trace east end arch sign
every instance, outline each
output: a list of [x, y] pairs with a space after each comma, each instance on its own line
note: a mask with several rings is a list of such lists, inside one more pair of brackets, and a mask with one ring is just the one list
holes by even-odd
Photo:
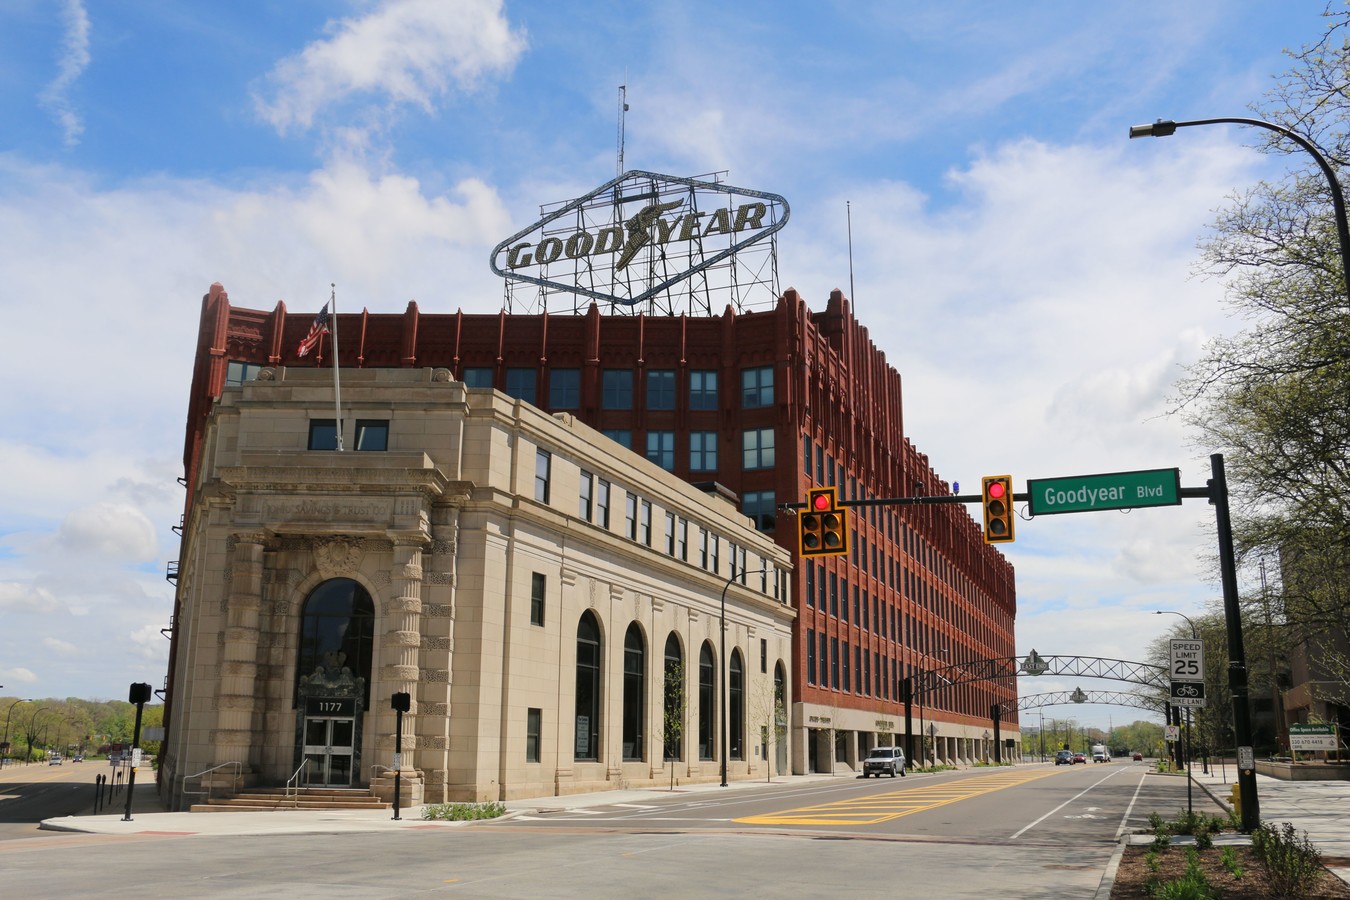
[[588, 193], [545, 214], [540, 220], [499, 243], [491, 253], [490, 268], [509, 282], [531, 283], [545, 290], [575, 294], [627, 307], [643, 304], [697, 275], [704, 276], [741, 252], [770, 238], [785, 225], [791, 213], [786, 199], [777, 194], [736, 187], [719, 182], [631, 170]]

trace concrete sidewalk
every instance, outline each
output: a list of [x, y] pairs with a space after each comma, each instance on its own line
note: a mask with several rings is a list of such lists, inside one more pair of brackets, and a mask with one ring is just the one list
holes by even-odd
[[[415, 829], [423, 830], [461, 827], [469, 823], [424, 819], [421, 805], [401, 809], [396, 821], [391, 810], [279, 810], [254, 812], [238, 811], [205, 813], [165, 812], [152, 785], [134, 792], [131, 821], [125, 821], [125, 794], [119, 794], [101, 814], [58, 817], [42, 821], [38, 827], [43, 830], [104, 834], [245, 835], [369, 832]], [[667, 789], [635, 789], [506, 800], [507, 817], [521, 813], [554, 811], [622, 803], [649, 802], [654, 799], [753, 789], [782, 789], [835, 779], [844, 780], [858, 777], [850, 772], [836, 775], [822, 774], [775, 777], [772, 782], [757, 780], [731, 782], [724, 788], [718, 782], [680, 785], [672, 792]]]

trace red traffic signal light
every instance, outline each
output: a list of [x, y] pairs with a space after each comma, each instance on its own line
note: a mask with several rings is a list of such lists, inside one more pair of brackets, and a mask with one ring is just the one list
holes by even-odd
[[807, 509], [801, 512], [798, 517], [799, 554], [804, 557], [836, 555], [846, 555], [849, 551], [849, 536], [846, 510], [837, 506], [837, 496], [835, 487], [811, 488], [808, 493]]
[[991, 544], [1011, 542], [1015, 540], [1012, 480], [1010, 474], [999, 476], [987, 476], [982, 479], [982, 503], [984, 523], [984, 541]]

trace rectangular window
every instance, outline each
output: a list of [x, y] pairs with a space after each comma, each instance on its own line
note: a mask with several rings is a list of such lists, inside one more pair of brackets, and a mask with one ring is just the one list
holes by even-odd
[[638, 534], [637, 497], [631, 493], [627, 493], [625, 501], [625, 532], [627, 537], [631, 540], [637, 540]]
[[597, 503], [598, 520], [596, 524], [607, 531], [610, 526], [610, 483], [601, 478], [598, 483]]
[[839, 642], [837, 637], [830, 637], [830, 687], [837, 690], [839, 687], [839, 660], [838, 656], [839, 646]]
[[676, 554], [679, 559], [686, 562], [688, 561], [688, 551], [687, 547], [688, 535], [688, 523], [686, 519], [680, 518], [677, 528], [677, 550]]
[[534, 493], [536, 501], [547, 504], [549, 501], [551, 463], [551, 455], [548, 451], [540, 449], [536, 451], [536, 469], [534, 481]]
[[761, 637], [760, 645], [761, 673], [767, 673], [767, 640]]
[[695, 472], [708, 471], [715, 471], [717, 467], [717, 443], [718, 433], [713, 431], [695, 431], [690, 433], [690, 470]]
[[720, 535], [714, 534], [711, 537], [711, 547], [710, 566], [709, 571], [715, 574], [720, 573]]
[[707, 571], [709, 559], [709, 536], [708, 531], [704, 528], [700, 526], [699, 533], [699, 566]]
[[493, 388], [493, 370], [489, 368], [465, 368], [462, 374], [462, 381], [465, 386], [471, 388]]
[[816, 684], [816, 658], [815, 633], [814, 629], [808, 629], [808, 634], [806, 643], [807, 655], [807, 678], [808, 684]]
[[647, 438], [646, 458], [666, 471], [673, 471], [674, 467], [675, 445], [675, 435], [673, 431], [648, 431]]
[[741, 402], [742, 408], [760, 408], [772, 406], [774, 401], [773, 367], [757, 367], [742, 370], [742, 395]]
[[601, 431], [605, 437], [617, 443], [627, 449], [632, 449], [632, 434], [631, 430], [625, 429], [605, 429]]
[[836, 573], [831, 572], [829, 575], [829, 584], [830, 614], [835, 617], [839, 616], [838, 595], [838, 577]]
[[527, 762], [532, 763], [539, 763], [542, 755], [540, 750], [542, 713], [540, 708], [527, 708], [526, 752]]
[[666, 534], [666, 549], [667, 555], [674, 557], [676, 554], [676, 519], [673, 513], [665, 512]]
[[537, 405], [537, 370], [533, 368], [513, 368], [506, 369], [505, 392], [512, 397], [531, 404]]
[[546, 575], [537, 572], [532, 574], [531, 593], [530, 620], [532, 625], [544, 626], [544, 617], [546, 586]]
[[586, 470], [581, 470], [578, 515], [582, 519], [588, 522], [591, 521], [593, 508], [594, 475]]
[[307, 449], [312, 450], [337, 450], [337, 433], [334, 419], [315, 419], [309, 421], [309, 432]]
[[553, 409], [578, 409], [580, 405], [580, 370], [573, 368], [560, 368], [551, 370], [549, 374], [549, 406]]
[[815, 577], [816, 567], [808, 561], [805, 566], [806, 585], [805, 588], [805, 596], [808, 607], [815, 607]]
[[649, 500], [642, 500], [640, 506], [639, 529], [639, 538], [641, 543], [649, 547], [652, 545], [652, 506]]
[[809, 435], [803, 435], [803, 457], [804, 473], [808, 480], [812, 478], [812, 442]]
[[632, 370], [606, 369], [602, 373], [602, 408], [609, 410], [631, 410], [633, 403], [633, 374]]
[[650, 370], [647, 374], [647, 409], [652, 410], [671, 410], [675, 408], [676, 392], [676, 374], [674, 370]]
[[237, 386], [247, 381], [255, 380], [263, 365], [232, 360], [227, 363], [226, 380], [226, 386]]
[[355, 439], [356, 439], [355, 450], [360, 451], [387, 451], [388, 447], [389, 424], [388, 420], [357, 420], [355, 424], [356, 428]]
[[753, 469], [767, 469], [775, 467], [775, 437], [773, 428], [762, 428], [758, 429], [748, 429], [743, 432], [743, 468], [748, 470]]
[[845, 640], [842, 645], [842, 690], [845, 692], [850, 692], [852, 683], [850, 667], [850, 644]]
[[776, 524], [776, 494], [772, 491], [749, 491], [742, 495], [742, 512], [753, 520], [757, 529], [763, 532], [774, 532]]
[[690, 387], [689, 410], [716, 410], [718, 406], [718, 395], [717, 372], [713, 370], [691, 370], [690, 375]]

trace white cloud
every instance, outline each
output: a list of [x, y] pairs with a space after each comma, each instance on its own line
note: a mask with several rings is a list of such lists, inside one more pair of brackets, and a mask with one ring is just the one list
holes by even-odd
[[162, 662], [167, 662], [170, 645], [161, 631], [162, 626], [155, 624], [147, 624], [128, 633], [127, 637], [134, 649], [134, 653], [138, 658]]
[[69, 96], [70, 90], [89, 64], [90, 22], [81, 0], [66, 0], [62, 12], [65, 31], [61, 54], [58, 58], [58, 75], [41, 93], [39, 98], [45, 108], [53, 114], [62, 128], [64, 143], [69, 147], [76, 146], [83, 131], [83, 123]]
[[328, 23], [329, 38], [312, 43], [297, 55], [279, 62], [267, 78], [270, 98], [254, 97], [259, 113], [281, 133], [294, 125], [306, 130], [323, 110], [357, 96], [383, 101], [391, 107], [410, 105], [432, 112], [439, 97], [448, 93], [453, 85], [466, 92], [474, 89], [487, 75], [509, 71], [524, 50], [524, 36], [503, 17], [500, 0], [459, 0], [453, 4], [432, 0], [392, 0], [364, 17]]
[[123, 559], [129, 562], [142, 563], [155, 558], [157, 548], [156, 529], [143, 512], [129, 505], [104, 502], [72, 511], [59, 527], [58, 538], [64, 550], [74, 555], [93, 554]]
[[56, 653], [62, 656], [74, 656], [79, 652], [77, 646], [67, 641], [52, 637], [48, 637], [43, 639], [43, 646]]
[[0, 582], [0, 611], [27, 613], [48, 613], [58, 609], [59, 605], [54, 596], [46, 589], [29, 584], [15, 581]]
[[36, 683], [39, 679], [37, 675], [27, 668], [19, 667], [14, 667], [0, 670], [0, 678], [3, 678], [6, 684], [21, 683], [28, 684]]

